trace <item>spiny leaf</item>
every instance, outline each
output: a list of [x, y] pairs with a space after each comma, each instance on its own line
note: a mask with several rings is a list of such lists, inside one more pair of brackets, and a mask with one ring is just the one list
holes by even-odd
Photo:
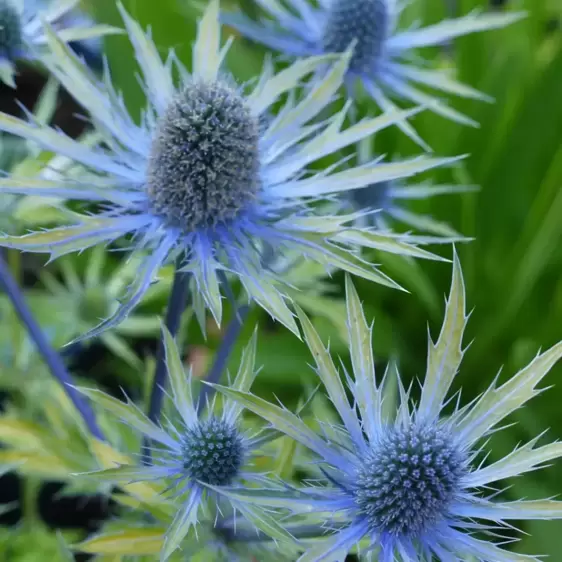
[[429, 337], [428, 352], [428, 364], [418, 411], [420, 417], [431, 421], [437, 418], [441, 410], [442, 406], [463, 358], [462, 341], [464, 331], [467, 321], [465, 310], [465, 288], [459, 259], [455, 251], [453, 263], [453, 273], [450, 294], [447, 302], [444, 321], [438, 341], [435, 345]]

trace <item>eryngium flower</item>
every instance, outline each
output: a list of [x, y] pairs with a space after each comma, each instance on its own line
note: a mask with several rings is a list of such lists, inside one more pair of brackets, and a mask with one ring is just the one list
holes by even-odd
[[[47, 30], [53, 55], [48, 67], [73, 96], [86, 107], [103, 140], [103, 146], [91, 148], [39, 123], [31, 123], [0, 113], [0, 129], [26, 138], [87, 168], [91, 174], [64, 180], [0, 178], [0, 192], [35, 194], [100, 203], [97, 215], [81, 217], [78, 224], [20, 237], [0, 237], [0, 245], [59, 256], [98, 244], [107, 244], [127, 234], [134, 235], [134, 249], [150, 250], [120, 308], [88, 335], [94, 335], [124, 319], [144, 295], [160, 266], [171, 259], [180, 259], [182, 269], [192, 272], [197, 296], [220, 322], [222, 310], [219, 276], [221, 269], [239, 277], [248, 295], [293, 331], [299, 332], [277, 276], [261, 258], [266, 247], [273, 247], [279, 253], [290, 249], [327, 266], [341, 268], [380, 283], [398, 287], [393, 281], [356, 256], [357, 246], [373, 247], [400, 254], [436, 259], [434, 255], [419, 248], [410, 236], [406, 243], [396, 236], [347, 227], [358, 213], [333, 217], [320, 202], [336, 194], [380, 181], [405, 177], [455, 160], [422, 157], [402, 162], [339, 170], [333, 167], [319, 171], [308, 170], [309, 164], [406, 117], [409, 112], [391, 112], [341, 130], [345, 109], [326, 122], [309, 124], [333, 100], [342, 83], [349, 57], [323, 56], [300, 61], [275, 76], [267, 65], [253, 91], [248, 96], [220, 71], [228, 46], [220, 49], [217, 1], [212, 1], [201, 20], [194, 48], [193, 72], [191, 76], [172, 53], [164, 65], [152, 41], [121, 7], [122, 14], [144, 76], [149, 104], [139, 125], [135, 124], [111, 84], [109, 71], [101, 84], [53, 33]], [[301, 101], [295, 101], [294, 89], [305, 76], [335, 60], [335, 64]], [[180, 88], [175, 88], [172, 77], [174, 65], [183, 79]], [[272, 106], [281, 99], [282, 107], [278, 115], [272, 115]]]
[[[475, 12], [458, 19], [445, 20], [424, 28], [400, 29], [401, 14], [408, 3], [391, 0], [320, 0], [314, 5], [307, 0], [286, 0], [282, 1], [256, 0], [266, 14], [256, 22], [241, 13], [224, 13], [221, 19], [248, 37], [292, 57], [297, 57], [344, 51], [353, 43], [354, 49], [345, 81], [351, 92], [358, 78], [368, 93], [383, 110], [396, 107], [390, 98], [396, 97], [417, 103], [428, 104], [436, 113], [460, 123], [475, 125], [474, 121], [448, 106], [444, 101], [419, 89], [416, 85], [426, 86], [443, 93], [483, 100], [490, 98], [456, 80], [448, 72], [427, 68], [427, 64], [419, 63], [420, 55], [415, 49], [439, 45], [460, 36], [476, 32], [503, 27], [522, 18], [522, 13], [502, 14], [482, 14]], [[399, 126], [417, 142], [424, 144], [409, 124], [403, 121]]]
[[59, 30], [59, 35], [62, 40], [69, 42], [74, 42], [94, 39], [108, 33], [118, 31], [111, 27], [104, 25], [93, 25], [89, 21], [69, 17], [79, 4], [79, 0], [72, 1], [52, 0], [38, 2], [38, 0], [0, 0], [0, 78], [6, 83], [15, 88], [13, 79], [14, 71], [14, 62], [19, 59], [35, 60], [42, 57], [47, 52], [47, 39], [44, 29], [43, 22], [53, 25]]
[[[215, 523], [233, 511], [245, 516], [259, 529], [267, 533], [281, 527], [272, 520], [271, 516], [241, 502], [224, 497], [220, 493], [223, 487], [242, 482], [257, 484], [262, 481], [261, 475], [248, 467], [261, 442], [268, 439], [267, 434], [252, 435], [240, 426], [241, 405], [228, 399], [218, 410], [213, 402], [202, 414], [198, 414], [197, 405], [193, 398], [192, 375], [185, 373], [177, 347], [170, 333], [164, 328], [165, 355], [171, 386], [170, 400], [173, 409], [165, 425], [158, 425], [150, 420], [131, 402], [124, 403], [97, 390], [81, 388], [81, 392], [118, 417], [142, 437], [148, 438], [157, 444], [152, 450], [152, 466], [125, 465], [87, 474], [92, 478], [106, 482], [123, 483], [150, 481], [157, 482], [172, 496], [177, 512], [167, 532], [160, 559], [165, 561], [180, 545], [189, 532], [195, 533], [198, 519], [203, 511], [208, 520]], [[248, 390], [257, 373], [255, 366], [256, 339], [255, 334], [242, 356], [239, 371], [232, 383], [233, 388], [243, 391]]]
[[[376, 382], [370, 328], [365, 319], [357, 293], [348, 278], [347, 285], [347, 319], [354, 378], [349, 375], [346, 389], [334, 363], [309, 320], [301, 313], [303, 332], [315, 360], [318, 373], [342, 422], [341, 426], [324, 426], [324, 436], [315, 434], [297, 415], [245, 392], [218, 386], [223, 395], [237, 400], [319, 456], [322, 470], [331, 484], [324, 487], [314, 486], [282, 495], [269, 490], [254, 494], [256, 502], [332, 518], [338, 525], [338, 530], [313, 546], [300, 560], [343, 562], [350, 550], [366, 545], [367, 552], [378, 551], [380, 562], [399, 560], [438, 560], [446, 562], [471, 558], [487, 562], [538, 560], [534, 557], [509, 553], [493, 540], [513, 520], [562, 518], [562, 502], [547, 500], [502, 502], [489, 490], [498, 482], [539, 468], [551, 460], [562, 456], [562, 448], [559, 442], [537, 446], [538, 437], [519, 447], [500, 460], [487, 465], [485, 457], [485, 441], [505, 418], [541, 392], [537, 387], [553, 365], [562, 357], [562, 341], [539, 355], [516, 375], [499, 387], [496, 380], [480, 397], [465, 406], [457, 406], [450, 415], [444, 413], [451, 387], [463, 357], [462, 338], [466, 323], [464, 282], [458, 260], [455, 255], [451, 292], [447, 302], [444, 323], [437, 343], [429, 342], [428, 365], [418, 405], [411, 404], [409, 392], [398, 382], [400, 402], [395, 415], [387, 419], [382, 389], [387, 381]], [[236, 498], [244, 497], [243, 491], [229, 492]]]

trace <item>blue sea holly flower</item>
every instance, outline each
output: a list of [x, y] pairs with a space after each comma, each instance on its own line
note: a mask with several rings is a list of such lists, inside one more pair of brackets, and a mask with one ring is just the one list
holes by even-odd
[[35, 0], [0, 0], [0, 79], [10, 86], [15, 87], [14, 78], [15, 69], [14, 64], [16, 60], [23, 59], [32, 60], [41, 59], [47, 50], [47, 39], [43, 22], [56, 26], [59, 31], [59, 36], [63, 41], [74, 42], [93, 40], [106, 34], [120, 31], [108, 25], [93, 25], [89, 21], [85, 26], [84, 21], [68, 17], [77, 7], [80, 0], [52, 0], [39, 2]]
[[337, 530], [318, 540], [299, 558], [299, 562], [343, 562], [350, 550], [360, 550], [369, 557], [376, 551], [380, 562], [430, 560], [449, 562], [473, 558], [483, 562], [538, 561], [535, 557], [509, 552], [496, 543], [502, 529], [511, 528], [511, 520], [562, 519], [562, 502], [551, 500], [501, 501], [491, 490], [497, 483], [539, 468], [562, 455], [561, 442], [538, 445], [539, 436], [494, 462], [486, 462], [486, 441], [491, 433], [501, 430], [500, 422], [542, 391], [537, 386], [562, 355], [562, 341], [545, 351], [505, 383], [499, 385], [497, 379], [475, 400], [463, 406], [448, 397], [463, 356], [462, 340], [467, 318], [465, 310], [465, 290], [459, 261], [455, 254], [451, 291], [447, 301], [444, 322], [437, 343], [429, 342], [427, 371], [418, 403], [413, 405], [409, 392], [398, 382], [399, 402], [393, 416], [387, 416], [382, 391], [387, 381], [376, 381], [371, 339], [372, 332], [364, 316], [358, 296], [348, 277], [347, 284], [347, 318], [353, 374], [346, 376], [344, 384], [336, 366], [311, 323], [304, 314], [300, 314], [304, 336], [316, 363], [316, 370], [341, 420], [341, 425], [324, 426], [322, 435], [317, 434], [296, 415], [249, 393], [220, 386], [216, 387], [227, 397], [234, 399], [315, 453], [328, 483], [324, 486], [314, 485], [280, 494], [273, 490], [245, 491], [237, 487], [227, 491], [234, 499], [251, 498], [256, 504], [288, 508], [296, 514], [315, 514]]
[[[275, 75], [268, 64], [248, 95], [220, 70], [229, 45], [221, 48], [218, 1], [211, 1], [201, 19], [193, 51], [193, 74], [189, 74], [172, 52], [163, 64], [152, 41], [120, 6], [143, 76], [148, 105], [139, 124], [134, 122], [112, 86], [108, 70], [102, 84], [51, 30], [46, 31], [52, 51], [48, 69], [87, 110], [104, 143], [92, 148], [48, 126], [0, 114], [0, 129], [34, 142], [85, 167], [90, 173], [62, 178], [0, 178], [0, 193], [33, 194], [98, 203], [96, 214], [79, 216], [77, 224], [17, 237], [0, 236], [0, 245], [58, 256], [133, 235], [132, 249], [148, 253], [119, 309], [87, 335], [95, 335], [123, 320], [142, 298], [161, 265], [173, 259], [193, 275], [194, 292], [220, 324], [222, 313], [220, 271], [239, 277], [248, 296], [293, 331], [299, 332], [282, 287], [282, 280], [262, 259], [264, 248], [273, 247], [277, 252], [294, 251], [325, 266], [340, 268], [379, 283], [397, 287], [393, 281], [357, 256], [357, 248], [363, 246], [420, 258], [442, 259], [418, 247], [415, 239], [350, 227], [358, 213], [333, 216], [322, 202], [342, 193], [374, 182], [410, 176], [457, 159], [420, 157], [401, 162], [343, 169], [335, 167], [312, 171], [308, 165], [407, 117], [412, 112], [396, 111], [342, 129], [347, 107], [327, 121], [310, 123], [333, 101], [345, 75], [350, 53], [303, 59]], [[307, 75], [336, 61], [301, 99], [296, 98], [295, 89]], [[182, 79], [179, 88], [173, 85], [175, 69]], [[276, 116], [271, 109], [280, 100], [282, 107]]]
[[[503, 14], [495, 13], [485, 14], [473, 12], [459, 19], [448, 19], [427, 27], [401, 29], [400, 18], [408, 2], [399, 0], [319, 0], [314, 4], [306, 0], [255, 0], [266, 14], [255, 21], [241, 13], [223, 13], [222, 20], [248, 37], [290, 57], [298, 57], [345, 51], [353, 43], [354, 49], [345, 82], [352, 94], [357, 79], [383, 111], [396, 107], [391, 98], [398, 98], [426, 105], [436, 113], [463, 124], [476, 125], [474, 121], [448, 106], [445, 101], [418, 88], [418, 86], [429, 87], [442, 93], [489, 101], [487, 96], [455, 80], [449, 72], [428, 68], [427, 63], [420, 64], [420, 55], [415, 49], [439, 45], [454, 38], [476, 32], [504, 27], [522, 18], [524, 14], [519, 13]], [[405, 121], [398, 124], [416, 142], [424, 144], [411, 126]]]
[[[152, 465], [125, 465], [89, 473], [88, 477], [106, 482], [122, 483], [141, 482], [159, 482], [172, 497], [177, 511], [166, 533], [160, 560], [167, 560], [190, 532], [195, 533], [198, 521], [202, 515], [217, 524], [225, 517], [238, 513], [257, 530], [261, 530], [279, 541], [293, 543], [292, 539], [270, 514], [259, 508], [221, 495], [221, 488], [237, 483], [256, 486], [266, 479], [252, 467], [252, 458], [258, 453], [260, 445], [272, 438], [272, 432], [251, 432], [243, 428], [240, 421], [243, 408], [235, 401], [225, 400], [220, 409], [214, 400], [200, 415], [193, 394], [191, 372], [186, 376], [177, 347], [170, 333], [164, 328], [165, 355], [171, 387], [170, 399], [173, 409], [163, 426], [152, 422], [131, 402], [124, 403], [98, 390], [81, 388], [82, 393], [137, 432], [138, 436], [148, 438], [157, 444], [152, 450]], [[242, 356], [238, 372], [232, 383], [232, 387], [243, 392], [249, 389], [257, 373], [255, 366], [256, 337], [255, 333]]]

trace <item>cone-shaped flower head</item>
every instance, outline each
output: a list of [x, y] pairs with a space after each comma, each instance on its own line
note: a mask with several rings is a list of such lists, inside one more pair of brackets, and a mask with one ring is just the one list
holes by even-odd
[[[344, 52], [351, 44], [355, 46], [345, 81], [351, 93], [358, 78], [368, 93], [384, 111], [394, 107], [393, 97], [429, 105], [432, 110], [445, 117], [464, 124], [475, 125], [474, 121], [456, 111], [439, 98], [422, 90], [418, 86], [427, 87], [442, 93], [483, 100], [490, 99], [479, 92], [457, 81], [446, 72], [429, 68], [424, 64], [415, 64], [412, 59], [419, 60], [420, 54], [415, 49], [440, 45], [459, 36], [481, 31], [503, 27], [521, 18], [523, 14], [481, 14], [475, 12], [461, 18], [442, 21], [427, 27], [403, 29], [400, 24], [401, 15], [408, 3], [394, 0], [320, 0], [314, 4], [308, 0], [257, 0], [265, 14], [256, 22], [241, 13], [223, 13], [223, 20], [251, 39], [292, 57], [315, 55], [323, 53]], [[406, 121], [398, 124], [411, 138], [424, 146], [423, 142]]]
[[[336, 195], [380, 181], [410, 176], [456, 159], [422, 157], [402, 162], [312, 171], [308, 165], [405, 118], [411, 111], [395, 111], [342, 129], [347, 107], [329, 121], [309, 123], [332, 102], [343, 81], [350, 55], [329, 55], [300, 61], [276, 75], [268, 64], [254, 87], [249, 93], [221, 70], [227, 47], [221, 48], [217, 1], [211, 1], [200, 23], [193, 51], [193, 74], [189, 74], [172, 52], [164, 64], [151, 40], [121, 7], [122, 15], [144, 76], [144, 85], [149, 102], [140, 125], [133, 121], [118, 94], [113, 89], [108, 71], [101, 84], [50, 29], [45, 30], [54, 56], [49, 59], [50, 70], [88, 112], [104, 143], [98, 147], [87, 146], [49, 127], [0, 114], [0, 129], [36, 142], [52, 152], [66, 156], [92, 173], [60, 180], [0, 178], [0, 193], [32, 194], [100, 203], [98, 214], [83, 216], [76, 225], [15, 237], [0, 237], [0, 245], [58, 256], [133, 235], [133, 248], [144, 257], [134, 281], [116, 312], [88, 335], [94, 335], [124, 319], [141, 299], [163, 263], [179, 258], [181, 268], [192, 273], [194, 303], [199, 313], [208, 309], [219, 323], [222, 312], [220, 273], [225, 270], [240, 279], [248, 296], [293, 331], [298, 332], [280, 277], [268, 264], [265, 254], [270, 247], [280, 254], [290, 251], [330, 268], [340, 268], [396, 288], [395, 282], [357, 257], [356, 246], [372, 247], [399, 254], [436, 259], [435, 255], [417, 247], [417, 240], [387, 233], [377, 234], [365, 228], [349, 228], [360, 212], [333, 216], [326, 202]], [[296, 89], [306, 76], [328, 66], [325, 76], [299, 97]], [[176, 69], [182, 81], [177, 87], [172, 80]], [[271, 109], [280, 102], [278, 116]]]
[[158, 124], [150, 153], [147, 175], [147, 192], [154, 212], [161, 215], [168, 224], [174, 225], [188, 233], [198, 229], [212, 228], [235, 220], [255, 199], [260, 186], [259, 169], [259, 119], [254, 116], [240, 93], [223, 83], [196, 82], [186, 86], [170, 103]]
[[[399, 560], [448, 561], [474, 559], [486, 562], [530, 561], [538, 558], [507, 552], [496, 540], [513, 520], [551, 519], [562, 518], [562, 502], [551, 500], [502, 501], [490, 491], [494, 485], [512, 477], [541, 468], [545, 463], [562, 456], [562, 446], [558, 441], [537, 446], [539, 436], [491, 464], [486, 462], [486, 439], [504, 419], [540, 392], [538, 385], [562, 355], [562, 342], [550, 348], [501, 386], [496, 381], [476, 400], [465, 406], [457, 405], [449, 415], [444, 410], [449, 403], [450, 390], [463, 358], [462, 340], [466, 321], [464, 284], [458, 259], [455, 254], [452, 285], [441, 333], [436, 343], [429, 342], [428, 364], [419, 402], [414, 405], [398, 376], [399, 406], [389, 415], [388, 400], [389, 369], [380, 382], [376, 380], [371, 342], [372, 334], [351, 281], [347, 279], [347, 316], [353, 373], [346, 387], [328, 351], [308, 318], [299, 313], [304, 335], [316, 363], [316, 369], [341, 420], [341, 425], [324, 425], [322, 435], [318, 435], [296, 415], [249, 393], [217, 386], [225, 396], [236, 400], [315, 453], [330, 484], [285, 492], [282, 496], [273, 489], [245, 495], [257, 504], [288, 508], [296, 514], [315, 514], [320, 520], [330, 518], [335, 532], [314, 544], [300, 560], [342, 562], [351, 550], [378, 551], [380, 562]], [[235, 497], [245, 497], [242, 490]]]
[[117, 32], [114, 28], [104, 25], [94, 25], [81, 19], [68, 17], [78, 7], [79, 0], [73, 1], [51, 0], [46, 1], [30, 0], [0, 0], [0, 79], [14, 88], [14, 62], [19, 59], [27, 59], [32, 60], [41, 58], [46, 54], [47, 39], [44, 31], [43, 22], [56, 26], [60, 31], [61, 40], [72, 42], [84, 40], [91, 40], [106, 34]]
[[327, 52], [343, 52], [354, 42], [355, 44], [349, 67], [350, 72], [369, 72], [373, 66], [376, 66], [383, 54], [389, 27], [389, 12], [386, 0], [335, 0], [328, 11], [321, 37], [323, 50]]
[[[261, 444], [268, 440], [267, 434], [252, 432], [242, 427], [240, 420], [243, 408], [234, 401], [226, 400], [219, 409], [214, 402], [200, 413], [192, 394], [192, 375], [185, 373], [177, 346], [168, 331], [164, 329], [165, 354], [171, 387], [169, 419], [162, 425], [151, 422], [132, 402], [124, 403], [97, 390], [81, 389], [83, 393], [110, 413], [115, 415], [137, 432], [139, 437], [151, 439], [155, 446], [151, 449], [152, 465], [125, 465], [88, 474], [90, 478], [126, 485], [131, 482], [154, 482], [170, 498], [176, 512], [167, 531], [160, 559], [165, 560], [178, 548], [189, 533], [195, 533], [200, 517], [213, 524], [235, 512], [249, 517], [250, 525], [269, 534], [277, 529], [282, 536], [284, 531], [269, 514], [246, 508], [244, 502], [222, 495], [221, 488], [236, 484], [254, 485], [263, 481], [263, 475], [250, 469], [252, 458], [258, 451]], [[257, 372], [255, 365], [256, 339], [255, 334], [242, 356], [237, 375], [232, 382], [233, 388], [243, 391], [249, 388]]]

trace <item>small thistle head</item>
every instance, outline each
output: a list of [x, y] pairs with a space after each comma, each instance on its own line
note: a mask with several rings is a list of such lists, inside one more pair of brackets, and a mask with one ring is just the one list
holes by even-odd
[[147, 191], [154, 212], [162, 216], [170, 225], [178, 227], [187, 233], [202, 228], [211, 228], [235, 219], [255, 196], [259, 186], [259, 124], [240, 94], [223, 83], [193, 82], [174, 98], [159, 122], [151, 150], [148, 167]]
[[214, 486], [225, 486], [231, 484], [238, 474], [240, 469], [244, 462], [245, 450], [242, 438], [236, 427], [218, 418], [212, 418], [199, 422], [196, 426], [187, 430], [183, 436], [182, 450], [183, 468], [189, 477]]
[[394, 428], [377, 443], [363, 461], [358, 470], [355, 493], [355, 501], [368, 520], [372, 530], [392, 535], [416, 536], [446, 516], [450, 504], [459, 488], [460, 479], [467, 469], [466, 457], [455, 445], [451, 437], [445, 430], [432, 426], [427, 427], [412, 425], [406, 428]]
[[354, 40], [356, 42], [349, 69], [355, 72], [371, 72], [382, 54], [388, 31], [389, 17], [387, 0], [333, 0], [328, 12], [328, 16], [323, 33], [323, 49], [328, 52], [344, 52]]
[[12, 60], [22, 51], [24, 46], [22, 24], [21, 19], [16, 8], [10, 0], [0, 0], [0, 59], [5, 59]]

